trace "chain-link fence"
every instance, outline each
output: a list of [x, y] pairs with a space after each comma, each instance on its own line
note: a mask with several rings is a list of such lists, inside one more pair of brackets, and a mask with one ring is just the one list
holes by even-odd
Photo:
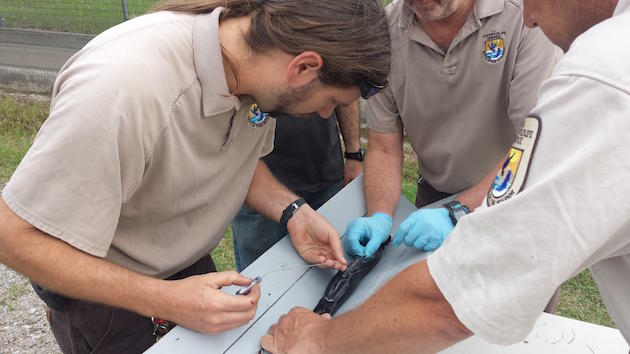
[[46, 30], [65, 32], [91, 34], [97, 34], [108, 28], [125, 20], [143, 14], [160, 1], [158, 0], [0, 0], [0, 15], [2, 27], [11, 28]]
[[161, 0], [0, 0], [0, 87], [26, 91], [49, 92], [57, 72], [66, 60], [95, 35], [127, 19], [144, 14]]

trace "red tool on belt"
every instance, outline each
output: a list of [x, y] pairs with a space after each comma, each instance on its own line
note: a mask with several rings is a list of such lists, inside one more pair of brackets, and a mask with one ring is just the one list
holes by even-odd
[[154, 330], [153, 335], [156, 337], [156, 341], [160, 339], [163, 336], [167, 334], [170, 330], [176, 326], [176, 324], [167, 320], [157, 318], [153, 317], [152, 319], [153, 327], [154, 325]]

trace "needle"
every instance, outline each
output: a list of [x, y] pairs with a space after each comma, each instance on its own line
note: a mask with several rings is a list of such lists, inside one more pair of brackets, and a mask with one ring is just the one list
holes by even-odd
[[324, 265], [324, 263], [315, 264], [306, 266], [293, 267], [289, 268], [282, 267], [278, 269], [273, 270], [266, 273], [262, 276], [258, 276], [254, 278], [250, 284], [239, 289], [236, 293], [236, 295], [248, 295], [252, 288], [257, 284], [261, 282], [264, 277], [272, 273], [282, 271], [301, 269], [310, 268], [312, 267]]
[[293, 270], [310, 268], [313, 267], [325, 265], [325, 263], [317, 263], [319, 264], [314, 264], [305, 266], [291, 267], [290, 268], [282, 267], [268, 272], [264, 274], [261, 278], [265, 278], [268, 275], [272, 273], [283, 271]]

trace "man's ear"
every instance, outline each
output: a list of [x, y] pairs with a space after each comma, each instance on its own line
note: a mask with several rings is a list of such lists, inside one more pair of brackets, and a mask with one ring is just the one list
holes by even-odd
[[317, 52], [311, 51], [306, 51], [294, 57], [289, 63], [287, 67], [286, 79], [289, 86], [301, 86], [309, 82], [318, 77], [323, 65], [323, 59]]

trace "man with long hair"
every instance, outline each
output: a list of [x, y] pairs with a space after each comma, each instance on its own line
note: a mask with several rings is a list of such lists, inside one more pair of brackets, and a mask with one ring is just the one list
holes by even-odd
[[390, 64], [390, 44], [385, 14], [377, 0], [257, 0], [188, 1], [163, 2], [155, 12], [132, 20], [103, 32], [76, 54], [62, 67], [53, 88], [50, 116], [41, 129], [33, 145], [3, 191], [0, 207], [0, 262], [30, 277], [43, 300], [51, 307], [51, 326], [63, 352], [135, 353], [145, 351], [154, 341], [151, 317], [167, 320], [212, 335], [244, 324], [253, 318], [260, 295], [259, 286], [246, 295], [230, 295], [219, 290], [226, 285], [248, 285], [251, 280], [234, 272], [215, 272], [210, 254], [244, 201], [270, 219], [285, 222], [297, 252], [308, 262], [344, 270], [345, 261], [337, 232], [326, 220], [275, 179], [260, 159], [273, 148], [274, 116], [317, 113], [326, 118], [338, 104], [348, 105], [385, 87]]

